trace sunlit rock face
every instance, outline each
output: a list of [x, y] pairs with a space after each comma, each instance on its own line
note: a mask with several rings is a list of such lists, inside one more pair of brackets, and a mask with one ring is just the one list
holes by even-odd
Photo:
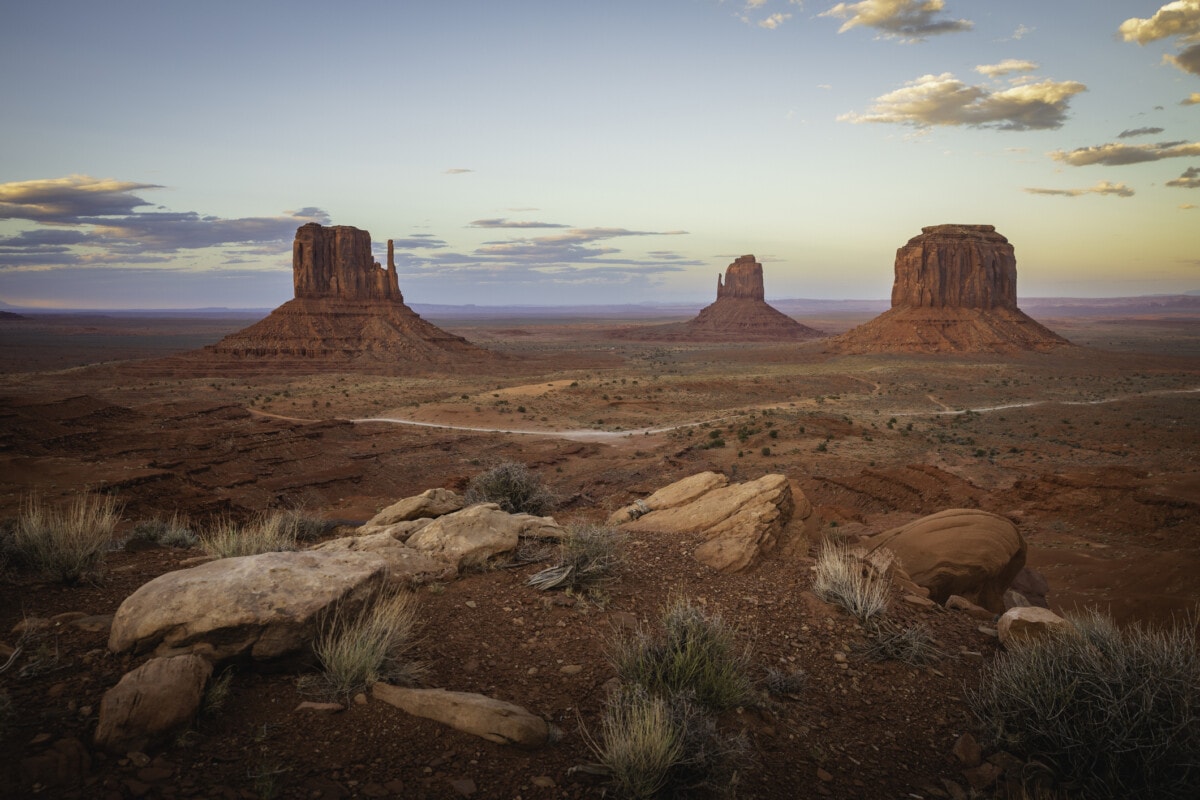
[[388, 262], [386, 270], [373, 260], [370, 232], [349, 226], [323, 226], [317, 223], [308, 223], [297, 230], [293, 246], [293, 271], [295, 298], [332, 298], [350, 300], [394, 300], [402, 302], [394, 260], [392, 243], [389, 239]]
[[753, 255], [743, 255], [738, 258], [726, 269], [724, 284], [719, 274], [717, 285], [717, 301], [726, 298], [741, 298], [765, 301], [762, 263], [758, 263]]
[[891, 309], [878, 317], [829, 341], [826, 350], [839, 353], [946, 353], [1044, 351], [1071, 344], [1019, 310], [1016, 299], [1016, 261], [1013, 245], [990, 225], [949, 224], [924, 227], [922, 233], [897, 250]]

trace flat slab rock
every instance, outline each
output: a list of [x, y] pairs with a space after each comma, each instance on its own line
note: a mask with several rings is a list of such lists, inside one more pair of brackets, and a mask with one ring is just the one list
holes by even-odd
[[717, 570], [733, 572], [748, 568], [777, 546], [794, 517], [805, 522], [812, 516], [812, 507], [806, 497], [791, 485], [786, 476], [775, 474], [744, 483], [730, 484], [725, 476], [710, 471], [691, 476], [661, 489], [645, 499], [615, 512], [608, 523], [621, 525], [624, 530], [669, 533], [703, 532], [707, 540], [693, 553], [697, 560]]
[[372, 689], [373, 696], [415, 716], [431, 719], [459, 730], [501, 744], [515, 745], [531, 749], [540, 747], [548, 741], [550, 732], [549, 725], [545, 720], [514, 704], [475, 693], [449, 691], [442, 689], [425, 689], [401, 687], [377, 682]]

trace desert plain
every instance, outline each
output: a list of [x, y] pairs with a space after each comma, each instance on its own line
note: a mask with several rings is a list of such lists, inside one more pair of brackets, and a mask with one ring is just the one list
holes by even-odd
[[[419, 590], [425, 632], [418, 650], [434, 686], [499, 696], [540, 713], [563, 731], [562, 741], [534, 753], [497, 745], [370, 701], [331, 715], [294, 710], [306, 698], [291, 673], [237, 666], [226, 706], [155, 750], [121, 757], [93, 751], [89, 741], [101, 695], [138, 659], [105, 650], [106, 633], [57, 624], [42, 632], [36, 664], [28, 652], [3, 678], [15, 710], [0, 774], [19, 793], [82, 797], [599, 797], [604, 785], [569, 768], [591, 760], [584, 730], [594, 730], [610, 673], [604, 639], [623, 627], [649, 622], [668, 597], [683, 594], [737, 624], [761, 666], [801, 666], [810, 676], [802, 697], [732, 712], [724, 724], [747, 733], [756, 766], [738, 779], [745, 797], [948, 797], [967, 782], [951, 748], [973, 725], [961, 695], [999, 646], [975, 618], [893, 601], [893, 614], [928, 624], [946, 657], [932, 667], [869, 662], [857, 655], [853, 621], [799, 598], [817, 538], [851, 541], [947, 508], [990, 510], [1015, 522], [1028, 544], [1028, 565], [1046, 577], [1049, 607], [1061, 613], [1099, 607], [1123, 623], [1176, 621], [1200, 603], [1200, 314], [1194, 308], [1080, 301], [1026, 305], [1027, 312], [1074, 344], [1042, 353], [951, 355], [831, 355], [819, 339], [795, 343], [643, 342], [613, 334], [628, 326], [687, 319], [679, 309], [561, 315], [516, 311], [424, 312], [437, 326], [498, 354], [495, 361], [467, 369], [272, 369], [269, 362], [219, 368], [181, 356], [255, 321], [235, 313], [194, 315], [50, 314], [3, 321], [0, 331], [0, 516], [13, 518], [31, 493], [55, 502], [87, 489], [112, 493], [121, 501], [123, 526], [180, 512], [196, 523], [285, 507], [327, 520], [331, 537], [348, 531], [394, 501], [439, 486], [461, 491], [473, 476], [500, 462], [517, 461], [536, 471], [557, 497], [556, 521], [595, 521], [673, 481], [710, 469], [740, 482], [776, 472], [788, 476], [813, 505], [818, 532], [739, 574], [720, 574], [690, 559], [694, 542], [639, 535], [626, 542], [626, 565], [600, 595], [555, 601], [523, 584], [536, 565], [477, 570]], [[0, 641], [26, 618], [112, 614], [134, 588], [198, 555], [182, 548], [125, 551], [115, 543], [105, 582], [65, 587], [8, 569], [0, 583]], [[831, 306], [793, 317], [829, 335], [844, 332], [875, 314]]]

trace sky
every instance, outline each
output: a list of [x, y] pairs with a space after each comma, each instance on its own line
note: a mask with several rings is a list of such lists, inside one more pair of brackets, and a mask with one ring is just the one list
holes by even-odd
[[887, 298], [896, 250], [925, 226], [949, 223], [993, 224], [1015, 246], [1019, 297], [1144, 295], [1200, 290], [1200, 0], [871, 0], [837, 3], [830, 0], [413, 0], [328, 2], [112, 0], [0, 0], [0, 303], [43, 308], [271, 308], [291, 298], [291, 243], [297, 226], [313, 221], [369, 230], [380, 262], [394, 238], [401, 290], [409, 303], [504, 305], [712, 302], [717, 275], [739, 255], [753, 253], [764, 265], [767, 298]]

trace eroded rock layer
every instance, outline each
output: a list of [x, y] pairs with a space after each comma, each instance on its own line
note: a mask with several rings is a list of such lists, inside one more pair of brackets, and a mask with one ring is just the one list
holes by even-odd
[[489, 360], [495, 355], [422, 319], [403, 302], [394, 262], [392, 242], [388, 241], [388, 263], [385, 269], [372, 259], [370, 232], [347, 226], [325, 227], [313, 222], [298, 228], [293, 247], [293, 271], [295, 298], [274, 310], [267, 318], [227, 337], [195, 355], [195, 360], [219, 361], [230, 367], [248, 369], [267, 366], [282, 368], [326, 367], [350, 364], [400, 372], [427, 366], [446, 368]]
[[753, 255], [743, 255], [727, 267], [724, 280], [718, 275], [716, 301], [700, 311], [696, 317], [684, 323], [627, 328], [613, 333], [619, 338], [661, 341], [786, 341], [819, 338], [823, 333], [800, 323], [767, 304], [764, 299], [763, 268]]
[[1013, 246], [990, 225], [966, 225], [953, 224], [924, 227], [922, 233], [897, 250], [891, 310], [829, 342], [827, 350], [844, 353], [901, 352], [928, 353], [1045, 351], [1070, 343], [1019, 310], [1016, 300], [1016, 262]]

